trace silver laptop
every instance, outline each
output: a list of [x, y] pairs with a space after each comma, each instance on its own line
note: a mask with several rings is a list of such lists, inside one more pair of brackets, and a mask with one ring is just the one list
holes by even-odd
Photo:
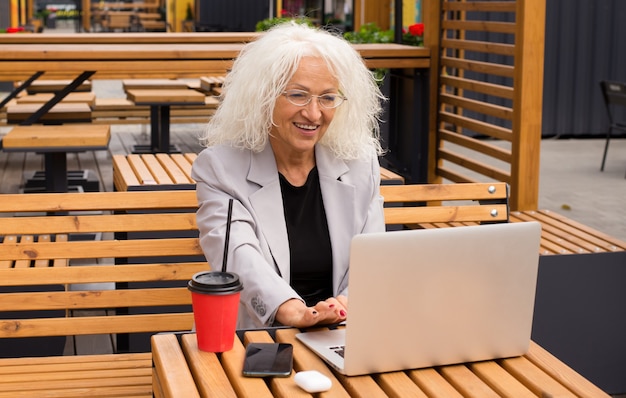
[[345, 329], [301, 332], [296, 337], [342, 374], [353, 375], [393, 371], [523, 355], [529, 348], [536, 288], [541, 227], [537, 221], [486, 225], [363, 234], [355, 237], [351, 243], [348, 317]]

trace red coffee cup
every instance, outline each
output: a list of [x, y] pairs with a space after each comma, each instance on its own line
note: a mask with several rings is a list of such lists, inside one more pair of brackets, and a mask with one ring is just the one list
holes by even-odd
[[188, 283], [188, 288], [192, 294], [192, 302], [198, 347], [201, 351], [214, 352], [224, 352], [232, 349], [234, 341], [238, 313], [240, 292], [243, 288], [238, 275], [231, 272], [206, 271], [195, 274]]

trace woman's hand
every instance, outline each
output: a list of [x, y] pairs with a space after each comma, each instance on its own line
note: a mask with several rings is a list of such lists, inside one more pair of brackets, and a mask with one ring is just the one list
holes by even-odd
[[324, 301], [320, 301], [313, 307], [307, 307], [301, 300], [295, 299], [291, 299], [283, 303], [278, 309], [276, 315], [276, 320], [284, 325], [302, 328], [326, 324], [338, 323], [347, 319], [347, 307], [348, 301], [346, 296], [341, 295], [336, 298], [332, 297]]

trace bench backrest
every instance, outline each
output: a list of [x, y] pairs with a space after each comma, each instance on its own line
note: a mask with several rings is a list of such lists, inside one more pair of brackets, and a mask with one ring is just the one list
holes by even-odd
[[[209, 268], [198, 244], [195, 217], [197, 203], [194, 191], [158, 192], [136, 192], [5, 195], [0, 203], [0, 213], [20, 212], [14, 216], [3, 218], [0, 224], [0, 292], [0, 337], [16, 337], [149, 332], [188, 330], [192, 327], [191, 299], [184, 283], [195, 273]], [[127, 315], [74, 317], [64, 311], [100, 309], [130, 308]], [[56, 311], [51, 317], [36, 319], [5, 319], [4, 311]], [[105, 283], [93, 289], [85, 289], [78, 284]], [[166, 307], [172, 314], [162, 310], [150, 314], [148, 309]], [[113, 289], [122, 283], [126, 289]]]
[[[195, 189], [170, 191], [98, 192], [79, 193], [4, 194], [0, 204], [0, 237], [0, 338], [17, 337], [150, 332], [188, 330], [192, 327], [191, 298], [184, 284], [197, 272], [209, 269], [198, 242], [195, 215], [197, 204]], [[392, 185], [380, 187], [386, 203], [385, 216], [387, 224], [399, 224], [414, 227], [428, 227], [437, 222], [472, 223], [508, 220], [507, 184], [454, 184], [448, 185]], [[47, 318], [6, 319], [4, 312], [61, 311], [61, 313]], [[70, 310], [126, 308], [115, 316], [98, 315], [72, 318]], [[116, 288], [82, 287], [76, 285], [96, 283], [114, 284]], [[162, 308], [179, 308], [170, 314]], [[476, 206], [464, 202], [480, 199]], [[454, 200], [462, 200], [463, 204], [448, 204]]]
[[496, 222], [508, 222], [510, 210], [508, 202], [509, 188], [506, 183], [456, 183], [454, 184], [420, 184], [398, 185], [381, 185], [381, 193], [384, 198], [385, 206], [385, 221], [387, 225], [399, 224], [413, 228], [429, 228], [435, 226], [452, 226], [491, 223]]

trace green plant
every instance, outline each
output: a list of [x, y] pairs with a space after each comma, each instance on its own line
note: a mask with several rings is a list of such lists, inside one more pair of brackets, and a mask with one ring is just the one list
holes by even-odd
[[272, 27], [276, 25], [290, 21], [294, 21], [297, 23], [305, 24], [309, 26], [313, 26], [312, 22], [309, 18], [305, 17], [275, 17], [271, 18], [267, 18], [256, 23], [255, 29], [257, 32], [266, 31]]
[[344, 38], [350, 42], [355, 44], [366, 43], [389, 43], [393, 42], [393, 30], [381, 30], [375, 23], [371, 22], [366, 24], [362, 25], [358, 31], [344, 33]]

